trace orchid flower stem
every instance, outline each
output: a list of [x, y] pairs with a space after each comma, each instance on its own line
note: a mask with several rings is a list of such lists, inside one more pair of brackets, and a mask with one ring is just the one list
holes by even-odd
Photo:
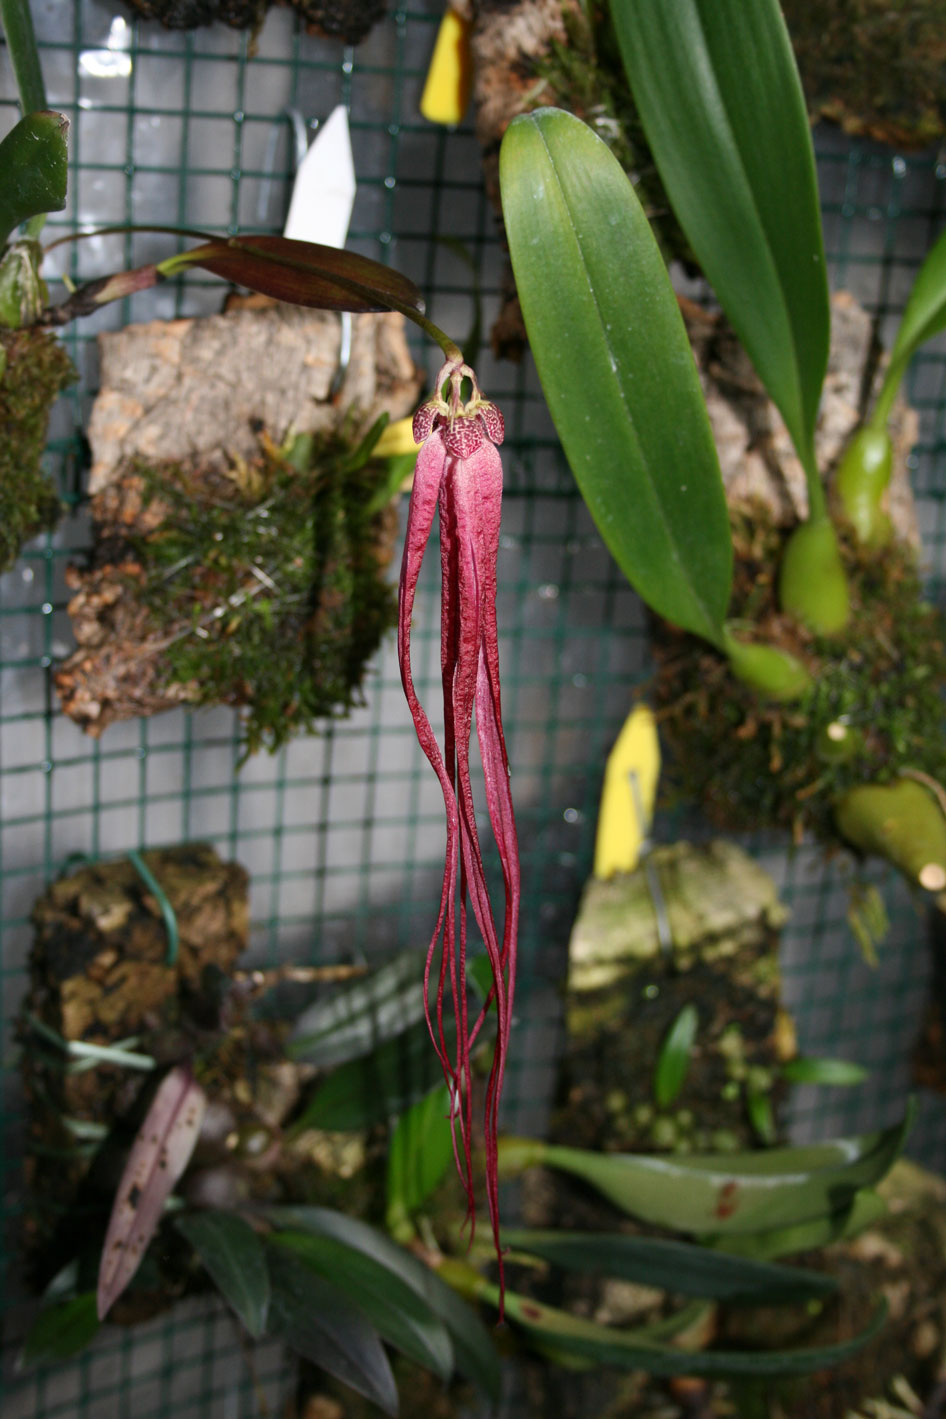
[[28, 0], [0, 0], [0, 17], [5, 35], [24, 115], [45, 110], [47, 106], [45, 89], [31, 14]]
[[[211, 243], [216, 238], [211, 234], [197, 230], [171, 226], [132, 224], [121, 224], [110, 226], [97, 226], [87, 230], [67, 233], [44, 245], [44, 254], [48, 254], [56, 247], [94, 237], [99, 237], [108, 235], [144, 233], [162, 235], [169, 235]], [[0, 0], [1, 6], [5, 0]]]

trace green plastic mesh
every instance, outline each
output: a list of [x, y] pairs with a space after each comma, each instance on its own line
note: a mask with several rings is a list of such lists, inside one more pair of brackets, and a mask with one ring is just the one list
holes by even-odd
[[[277, 1345], [258, 1349], [250, 1378], [231, 1321], [213, 1304], [193, 1301], [134, 1333], [110, 1332], [75, 1364], [18, 1375], [14, 1361], [32, 1310], [16, 1282], [22, 1112], [11, 1026], [24, 981], [31, 904], [75, 851], [96, 856], [205, 838], [251, 870], [255, 959], [317, 961], [352, 955], [373, 958], [427, 939], [438, 896], [443, 831], [439, 791], [415, 742], [390, 644], [372, 669], [363, 710], [272, 757], [258, 756], [237, 773], [239, 734], [231, 711], [175, 712], [145, 722], [115, 725], [94, 742], [57, 711], [50, 667], [71, 648], [64, 569], [89, 540], [81, 496], [84, 421], [96, 386], [96, 333], [135, 320], [214, 311], [222, 300], [220, 283], [196, 276], [128, 301], [66, 332], [81, 381], [55, 413], [48, 463], [71, 510], [55, 536], [32, 543], [0, 584], [0, 984], [6, 1070], [2, 1125], [7, 1338], [0, 1404], [5, 1419], [235, 1416], [260, 1414], [260, 1392], [276, 1414], [291, 1385], [291, 1369]], [[49, 224], [54, 235], [94, 223], [171, 222], [214, 230], [279, 229], [287, 201], [291, 143], [286, 107], [322, 118], [341, 100], [349, 106], [359, 190], [349, 245], [401, 268], [425, 290], [433, 319], [462, 338], [476, 316], [467, 259], [473, 263], [487, 327], [497, 307], [504, 262], [469, 126], [447, 133], [422, 122], [416, 105], [441, 8], [395, 9], [358, 50], [303, 35], [288, 11], [272, 12], [255, 44], [219, 26], [182, 36], [122, 17], [118, 4], [36, 5], [50, 104], [70, 115], [72, 168], [68, 211]], [[519, 1132], [542, 1127], [558, 1049], [558, 997], [569, 927], [590, 861], [603, 757], [648, 670], [644, 614], [596, 536], [557, 448], [531, 368], [493, 362], [486, 353], [477, 365], [483, 388], [507, 414], [507, 494], [500, 569], [505, 708], [523, 853], [522, 976], [505, 1121]], [[859, 1129], [894, 1117], [910, 1087], [909, 1063], [928, 976], [924, 914], [890, 873], [875, 870], [892, 922], [877, 968], [864, 963], [847, 924], [847, 889], [839, 864], [772, 838], [754, 843], [794, 913], [783, 942], [784, 989], [806, 1051], [860, 1059], [872, 1069], [870, 1085], [855, 1091], [799, 1090], [793, 1106], [797, 1131], [808, 1136]], [[817, 137], [832, 278], [881, 314], [901, 309], [912, 274], [946, 216], [946, 169], [929, 154], [901, 156], [821, 130]], [[933, 597], [943, 596], [946, 356], [942, 344], [927, 347], [911, 371], [909, 393], [923, 420], [914, 469]], [[168, 238], [121, 234], [58, 248], [65, 274], [83, 279], [168, 254]], [[428, 687], [438, 681], [437, 587], [429, 576], [419, 600], [417, 646]], [[924, 1097], [912, 1151], [933, 1165], [946, 1163], [946, 1128], [941, 1101]], [[0, 50], [0, 101], [4, 131], [15, 116], [12, 75]]]

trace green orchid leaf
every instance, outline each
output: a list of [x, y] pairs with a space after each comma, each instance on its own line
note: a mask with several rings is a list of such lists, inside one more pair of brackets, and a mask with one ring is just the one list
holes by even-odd
[[386, 474], [366, 506], [365, 511], [366, 516], [374, 515], [388, 505], [399, 494], [413, 474], [416, 464], [418, 451], [408, 453], [387, 455], [382, 461], [386, 468]]
[[828, 356], [830, 311], [813, 150], [804, 99], [786, 28], [776, 0], [612, 0], [611, 12], [631, 90], [672, 207], [723, 308], [784, 419], [807, 472], [815, 472], [813, 434]]
[[350, 251], [278, 236], [246, 234], [209, 243], [169, 258], [157, 266], [160, 273], [166, 277], [194, 264], [229, 281], [280, 300], [303, 306], [357, 312], [376, 312], [404, 306], [423, 312], [424, 301], [415, 284], [393, 269]]
[[527, 1140], [501, 1139], [500, 1143], [501, 1176], [538, 1163], [565, 1171], [581, 1178], [626, 1212], [652, 1224], [690, 1233], [724, 1235], [764, 1232], [826, 1217], [843, 1209], [861, 1188], [874, 1186], [885, 1175], [901, 1151], [912, 1121], [912, 1107], [902, 1124], [861, 1136], [801, 1147], [773, 1148], [751, 1153], [680, 1157], [592, 1152]]
[[35, 1364], [60, 1362], [80, 1352], [91, 1342], [99, 1328], [95, 1291], [88, 1291], [50, 1305], [39, 1314], [25, 1339], [20, 1364], [27, 1366]]
[[388, 1149], [386, 1218], [389, 1231], [395, 1234], [423, 1204], [445, 1175], [454, 1157], [454, 1149], [449, 1118], [449, 1094], [446, 1084], [440, 1084], [412, 1104], [400, 1117], [392, 1133]]
[[326, 1070], [368, 1053], [382, 1043], [399, 1035], [424, 1018], [423, 981], [424, 953], [409, 950], [401, 954], [373, 973], [318, 1000], [298, 1017], [288, 1045], [290, 1056]]
[[782, 1304], [821, 1299], [837, 1290], [835, 1278], [803, 1268], [774, 1265], [681, 1242], [613, 1233], [607, 1234], [503, 1228], [503, 1243], [518, 1252], [523, 1252], [569, 1270], [632, 1281], [674, 1293], [733, 1303]]
[[671, 1025], [660, 1047], [654, 1074], [654, 1094], [656, 1105], [661, 1109], [669, 1108], [678, 1096], [685, 1081], [698, 1028], [699, 1018], [696, 1008], [692, 1003], [687, 1003], [681, 1010]]
[[446, 1383], [454, 1369], [453, 1347], [446, 1328], [429, 1303], [395, 1273], [365, 1252], [352, 1248], [335, 1238], [296, 1231], [279, 1231], [272, 1235], [272, 1243], [289, 1251], [316, 1274], [332, 1284], [366, 1317], [383, 1339], [407, 1357], [436, 1374]]
[[749, 1083], [745, 1092], [746, 1110], [754, 1132], [759, 1141], [767, 1146], [773, 1146], [777, 1139], [777, 1130], [770, 1089], [754, 1087]]
[[46, 108], [46, 94], [29, 0], [0, 0], [0, 24], [16, 82], [23, 113], [29, 114]]
[[[440, 1062], [431, 1045], [426, 1023], [418, 1023], [367, 1055], [348, 1061], [333, 1071], [316, 1087], [301, 1114], [293, 1123], [293, 1132], [297, 1134], [310, 1127], [336, 1131], [360, 1131], [399, 1116], [428, 1094], [444, 1078]], [[455, 1029], [446, 1029], [448, 1045], [455, 1039]], [[420, 982], [415, 982], [415, 989], [421, 991]]]
[[888, 1209], [885, 1200], [871, 1188], [862, 1188], [839, 1210], [821, 1218], [763, 1232], [739, 1235], [701, 1236], [701, 1244], [720, 1249], [730, 1255], [750, 1258], [759, 1261], [767, 1261], [820, 1249], [833, 1243], [854, 1237], [887, 1215]]
[[890, 355], [890, 359], [871, 424], [877, 427], [885, 424], [901, 380], [912, 357], [923, 343], [946, 328], [946, 232], [943, 232], [922, 263], [911, 291]]
[[4, 175], [0, 193], [0, 249], [21, 223], [34, 216], [64, 209], [66, 202], [68, 120], [57, 112], [42, 111], [26, 114], [0, 142], [0, 171]]
[[368, 463], [378, 442], [390, 422], [390, 415], [385, 410], [374, 422], [356, 447], [337, 463], [339, 473], [350, 474], [358, 471]]
[[268, 1244], [267, 1251], [272, 1291], [269, 1330], [282, 1336], [290, 1347], [392, 1415], [398, 1413], [398, 1396], [390, 1365], [376, 1330], [368, 1320], [338, 1288], [314, 1273], [310, 1267], [282, 1247]]
[[466, 966], [466, 979], [469, 987], [475, 992], [480, 1004], [485, 1002], [493, 988], [492, 970], [488, 956], [483, 953], [468, 956]]
[[478, 1386], [493, 1402], [499, 1398], [500, 1374], [497, 1354], [489, 1333], [470, 1306], [448, 1285], [417, 1258], [396, 1243], [361, 1220], [330, 1209], [315, 1207], [266, 1206], [258, 1210], [275, 1228], [305, 1231], [316, 1236], [331, 1238], [372, 1258], [401, 1280], [441, 1318], [451, 1339], [458, 1371]]
[[799, 1056], [783, 1064], [780, 1071], [785, 1080], [793, 1084], [810, 1084], [828, 1086], [852, 1086], [864, 1082], [869, 1076], [869, 1071], [861, 1065], [840, 1059]]
[[546, 400], [579, 488], [612, 555], [637, 591], [661, 616], [719, 645], [731, 586], [731, 535], [717, 457], [696, 371], [679, 308], [647, 220], [628, 179], [604, 143], [575, 116], [553, 109], [541, 109], [513, 120], [502, 142], [500, 169], [504, 218], [522, 311]]
[[175, 1220], [175, 1227], [193, 1248], [223, 1297], [235, 1312], [254, 1338], [259, 1338], [265, 1330], [270, 1298], [270, 1284], [263, 1245], [256, 1231], [245, 1220], [233, 1214], [215, 1211], [179, 1215]]
[[[886, 1305], [881, 1303], [863, 1332], [838, 1344], [799, 1349], [752, 1351], [690, 1351], [657, 1342], [647, 1330], [618, 1330], [558, 1310], [506, 1290], [505, 1309], [508, 1319], [524, 1330], [531, 1343], [555, 1358], [568, 1357], [596, 1365], [609, 1365], [640, 1370], [662, 1377], [683, 1376], [708, 1377], [721, 1376], [796, 1377], [835, 1367], [864, 1346], [879, 1332], [886, 1318]], [[483, 1287], [483, 1296], [498, 1304], [498, 1287]]]
[[946, 233], [944, 231], [924, 259], [911, 291], [891, 353], [891, 362], [907, 363], [921, 344], [946, 328]]

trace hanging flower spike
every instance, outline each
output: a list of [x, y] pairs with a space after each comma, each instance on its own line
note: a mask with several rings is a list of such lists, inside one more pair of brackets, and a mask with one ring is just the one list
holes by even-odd
[[[441, 368], [434, 396], [416, 411], [413, 428], [419, 451], [410, 503], [399, 590], [398, 647], [402, 682], [420, 744], [441, 782], [446, 814], [446, 854], [438, 919], [429, 947], [425, 977], [425, 1000], [429, 1028], [449, 1085], [455, 1153], [473, 1227], [471, 1050], [491, 1005], [496, 1004], [497, 1036], [485, 1097], [486, 1196], [503, 1288], [498, 1215], [497, 1124], [513, 1007], [520, 886], [518, 849], [501, 712], [496, 596], [503, 467], [496, 447], [504, 437], [503, 417], [495, 406], [482, 398], [472, 369], [454, 359]], [[410, 658], [411, 617], [422, 560], [438, 506], [441, 550], [441, 662], [445, 733], [442, 751], [414, 688]], [[474, 712], [489, 818], [502, 869], [505, 899], [502, 936], [496, 930], [474, 811], [470, 769], [470, 743]], [[472, 1023], [468, 1016], [465, 983], [468, 898], [490, 962], [493, 984], [482, 1011]], [[444, 1028], [445, 999], [450, 996], [456, 1020], [456, 1045], [452, 1054]], [[463, 378], [471, 380], [473, 398], [460, 402]]]

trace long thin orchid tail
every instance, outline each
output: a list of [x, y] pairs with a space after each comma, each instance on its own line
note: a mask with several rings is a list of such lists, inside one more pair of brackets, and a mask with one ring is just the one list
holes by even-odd
[[[457, 1165], [473, 1211], [471, 1051], [491, 1007], [496, 1010], [497, 1036], [485, 1097], [486, 1199], [503, 1283], [499, 1228], [497, 1138], [499, 1106], [508, 1052], [514, 994], [520, 886], [518, 849], [501, 712], [498, 645], [495, 602], [503, 467], [496, 447], [504, 439], [503, 419], [497, 408], [481, 397], [472, 369], [452, 360], [439, 373], [435, 394], [414, 416], [414, 440], [420, 444], [400, 581], [398, 642], [402, 681], [419, 740], [442, 786], [446, 815], [446, 855], [438, 921], [430, 944], [424, 980], [429, 1029], [449, 1083]], [[410, 623], [423, 554], [432, 526], [435, 505], [439, 505], [441, 552], [441, 668], [444, 711], [444, 746], [442, 752], [414, 689], [410, 663]], [[505, 901], [502, 936], [497, 932], [475, 815], [469, 753], [475, 715], [489, 819], [502, 870]], [[471, 1024], [466, 1001], [467, 907], [468, 899], [489, 959], [493, 983], [482, 1010]], [[450, 1054], [443, 1017], [446, 993], [452, 996], [457, 1031], [455, 1057]], [[441, 950], [433, 1018], [430, 996], [437, 947]], [[470, 379], [474, 397], [461, 404], [463, 378]]]

